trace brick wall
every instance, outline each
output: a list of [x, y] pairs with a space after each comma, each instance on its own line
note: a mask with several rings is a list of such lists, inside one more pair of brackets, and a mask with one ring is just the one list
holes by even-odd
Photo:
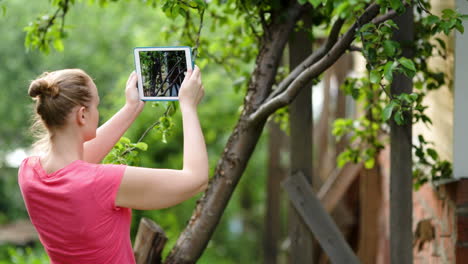
[[450, 186], [444, 185], [437, 187], [426, 184], [417, 191], [413, 193], [413, 241], [414, 263], [455, 263], [455, 246], [457, 239], [456, 216], [455, 218], [456, 207], [453, 195], [453, 190]]
[[456, 263], [468, 263], [468, 179], [462, 179], [453, 187], [456, 191], [455, 197], [456, 209], [455, 216], [456, 220], [457, 238], [455, 246]]
[[[424, 184], [418, 191], [413, 192], [413, 242], [414, 264], [443, 264], [447, 263], [468, 264], [468, 179], [461, 180], [441, 185]], [[380, 154], [379, 161], [382, 171], [382, 189], [383, 197], [380, 215], [378, 216], [381, 221], [381, 227], [379, 245], [379, 254], [377, 264], [386, 264], [390, 263], [389, 258], [389, 201], [388, 197], [389, 187], [389, 152], [387, 148]]]

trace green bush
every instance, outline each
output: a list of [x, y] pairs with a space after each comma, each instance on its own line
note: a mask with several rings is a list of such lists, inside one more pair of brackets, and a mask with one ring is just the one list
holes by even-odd
[[7, 255], [5, 260], [3, 256], [0, 260], [0, 264], [49, 264], [50, 262], [49, 258], [43, 248], [35, 248], [27, 247], [24, 249], [19, 247], [7, 246], [8, 247], [1, 248], [0, 251], [2, 251], [0, 255]]

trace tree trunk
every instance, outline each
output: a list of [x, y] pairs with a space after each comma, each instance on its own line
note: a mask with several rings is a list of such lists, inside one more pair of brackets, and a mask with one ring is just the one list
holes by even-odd
[[[412, 125], [410, 112], [405, 117], [407, 124], [399, 126], [392, 119], [390, 123], [391, 131], [391, 162], [390, 185], [390, 241], [391, 263], [398, 264], [409, 264], [413, 263], [412, 248]], [[406, 42], [413, 40], [414, 29], [413, 16], [413, 12], [412, 8], [407, 8], [406, 13], [394, 20], [401, 29], [395, 32], [394, 39], [402, 45], [404, 57], [411, 57], [413, 52], [410, 48], [405, 47]], [[401, 74], [396, 74], [393, 82], [391, 86], [391, 92], [393, 96], [403, 93], [412, 93], [412, 80]]]
[[[290, 5], [276, 10], [272, 10], [271, 21], [268, 25], [264, 25], [264, 31], [260, 44], [255, 69], [252, 74], [244, 101], [244, 107], [238, 122], [229, 138], [205, 194], [197, 201], [197, 205], [188, 224], [164, 263], [195, 263], [203, 252], [217, 225], [257, 143], [268, 117], [278, 109], [290, 103], [305, 84], [316, 78], [335, 62], [349, 47], [360, 24], [365, 24], [375, 18], [372, 22], [378, 24], [393, 17], [397, 13], [390, 11], [387, 15], [376, 18], [380, 7], [376, 4], [371, 4], [358, 19], [337, 42], [338, 32], [329, 38], [331, 47], [326, 47], [316, 54], [312, 54], [304, 64], [293, 71], [278, 87], [278, 91], [271, 92], [280, 58], [293, 27], [303, 11], [308, 8], [308, 4], [302, 6], [295, 1], [286, 1]], [[266, 100], [269, 95], [272, 99]], [[287, 88], [286, 92], [282, 88]]]
[[[300, 171], [304, 174], [310, 185], [312, 184], [312, 150], [313, 146], [312, 139], [312, 95], [311, 82], [308, 82], [292, 102], [289, 107], [290, 141], [290, 165], [291, 174]], [[289, 232], [290, 246], [289, 255], [290, 263], [313, 263], [313, 236], [308, 230], [294, 206], [290, 203], [289, 209], [288, 228]], [[303, 30], [292, 33], [288, 44], [289, 48], [289, 59], [290, 69], [294, 69], [297, 66], [312, 53], [312, 44], [311, 33]], [[309, 13], [303, 19], [305, 30], [310, 30], [312, 22]]]
[[266, 264], [277, 264], [278, 248], [278, 243], [281, 235], [280, 206], [281, 197], [280, 192], [281, 192], [280, 183], [283, 179], [285, 175], [285, 170], [281, 163], [281, 154], [284, 148], [284, 144], [286, 139], [286, 136], [277, 123], [271, 121], [268, 123], [269, 127], [269, 138], [268, 149], [269, 157], [268, 162], [267, 185], [267, 193], [266, 210], [264, 222], [265, 223], [263, 247], [264, 247], [264, 258], [263, 262]]
[[249, 115], [258, 108], [270, 92], [282, 53], [293, 27], [300, 16], [303, 7], [294, 1], [290, 7], [283, 9], [280, 15], [273, 16], [273, 21], [266, 29], [261, 41], [259, 54], [257, 58], [255, 69], [250, 80], [244, 103], [244, 109], [234, 130], [230, 136], [220, 160], [217, 165], [214, 174], [205, 193], [198, 201], [194, 212], [186, 228], [182, 233], [164, 263], [195, 263], [205, 249], [238, 182], [257, 143], [266, 122], [266, 118], [259, 119], [259, 121], [247, 126]]

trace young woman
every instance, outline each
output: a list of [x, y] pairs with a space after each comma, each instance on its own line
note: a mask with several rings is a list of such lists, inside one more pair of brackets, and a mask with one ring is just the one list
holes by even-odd
[[36, 99], [36, 110], [38, 121], [45, 126], [47, 133], [46, 138], [41, 140], [44, 153], [40, 156], [32, 156], [25, 159], [19, 168], [18, 181], [31, 221], [39, 233], [40, 239], [53, 264], [94, 263], [98, 264], [111, 263], [127, 264], [135, 263], [130, 238], [131, 209], [151, 210], [169, 207], [177, 204], [204, 190], [208, 183], [208, 157], [202, 132], [197, 115], [197, 106], [204, 94], [199, 67], [195, 67], [193, 71], [188, 71], [180, 89], [179, 102], [182, 115], [184, 142], [183, 170], [142, 168], [123, 165], [99, 164], [143, 109], [144, 103], [138, 99], [136, 86], [137, 78], [135, 73], [130, 74], [126, 87], [126, 105], [108, 121], [97, 129], [99, 115], [98, 110], [99, 98], [96, 86], [92, 80], [84, 71], [77, 69], [66, 69], [44, 74], [30, 84], [29, 95]]

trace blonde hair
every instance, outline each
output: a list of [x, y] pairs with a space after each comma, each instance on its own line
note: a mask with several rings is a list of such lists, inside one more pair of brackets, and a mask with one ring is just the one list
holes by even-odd
[[33, 134], [38, 140], [34, 143], [33, 148], [37, 151], [47, 151], [51, 140], [54, 134], [54, 130], [64, 126], [68, 115], [75, 106], [89, 106], [92, 96], [90, 89], [92, 81], [91, 77], [81, 69], [65, 69], [51, 72], [45, 72], [36, 79], [31, 82], [29, 87], [28, 94], [32, 97], [35, 102], [35, 110], [34, 121], [31, 130]]

